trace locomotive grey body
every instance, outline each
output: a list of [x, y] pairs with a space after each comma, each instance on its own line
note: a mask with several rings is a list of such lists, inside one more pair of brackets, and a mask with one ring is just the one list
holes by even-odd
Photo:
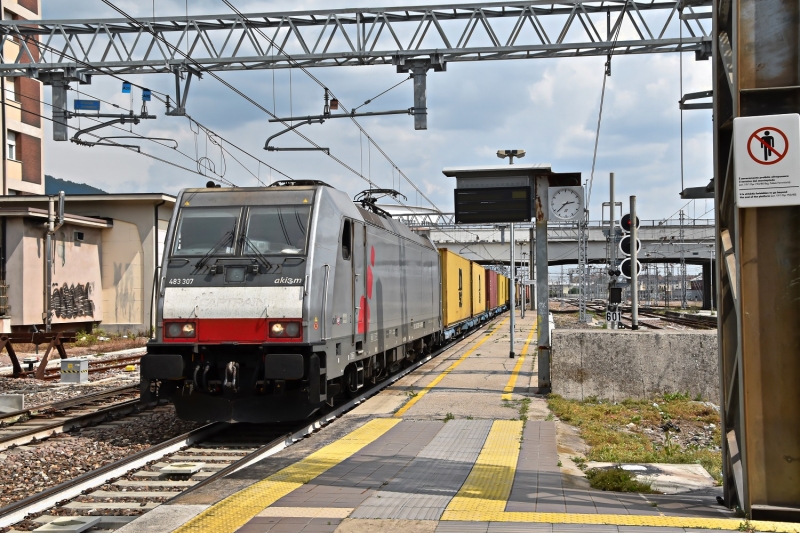
[[191, 420], [271, 422], [306, 418], [340, 393], [350, 394], [400, 368], [403, 361], [413, 361], [439, 341], [442, 329], [439, 254], [431, 241], [410, 231], [406, 226], [355, 205], [344, 193], [324, 185], [239, 189], [188, 189], [181, 192], [169, 227], [159, 288], [156, 335], [142, 360], [142, 399], [171, 398], [180, 418]]

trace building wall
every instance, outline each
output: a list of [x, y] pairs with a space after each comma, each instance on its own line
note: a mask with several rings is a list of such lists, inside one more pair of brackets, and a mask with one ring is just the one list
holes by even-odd
[[[7, 89], [0, 92], [0, 97], [3, 103], [0, 107], [0, 124], [5, 123], [5, 128], [0, 127], [3, 148], [0, 153], [5, 154], [2, 170], [3, 178], [2, 194], [44, 194], [43, 133], [41, 116], [45, 115], [42, 94], [42, 86], [40, 82], [29, 78], [4, 79], [1, 83]], [[3, 19], [26, 20], [39, 19], [41, 10], [40, 0], [3, 0]], [[3, 46], [3, 57], [8, 62], [14, 62], [19, 54], [20, 45], [9, 39]], [[17, 133], [17, 159], [9, 159], [7, 151], [8, 131]], [[36, 61], [38, 55], [35, 48], [30, 48]]]
[[144, 293], [144, 282], [143, 267], [144, 253], [137, 226], [133, 223], [116, 220], [113, 228], [103, 231], [102, 248], [102, 277], [103, 281], [102, 294], [104, 308], [103, 323], [104, 327], [111, 325], [141, 324], [146, 322], [145, 309], [147, 303]]
[[[101, 255], [104, 283], [103, 294], [105, 312], [102, 327], [109, 331], [146, 331], [152, 324], [154, 313], [151, 302], [154, 298], [158, 272], [163, 252], [163, 244], [174, 203], [170, 202], [157, 208], [153, 203], [116, 201], [107, 203], [84, 201], [68, 196], [66, 204], [68, 212], [84, 216], [114, 218], [114, 228], [105, 230]], [[118, 287], [112, 286], [118, 278], [122, 284]]]
[[[66, 224], [55, 233], [53, 240], [53, 268], [51, 292], [56, 313], [53, 317], [53, 324], [88, 324], [99, 321], [103, 315], [103, 304], [101, 296], [100, 258], [101, 230]], [[41, 219], [8, 218], [6, 227], [7, 251], [7, 278], [11, 323], [12, 327], [42, 323], [44, 299], [45, 238]], [[75, 240], [75, 231], [83, 232], [83, 243]]]

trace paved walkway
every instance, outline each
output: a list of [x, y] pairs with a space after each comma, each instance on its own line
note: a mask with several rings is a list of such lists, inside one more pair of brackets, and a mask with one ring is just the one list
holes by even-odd
[[[518, 319], [515, 351], [525, 356], [510, 360], [507, 314], [323, 430], [279, 454], [172, 504], [162, 506], [127, 526], [138, 532], [163, 531], [221, 533], [335, 532], [339, 533], [396, 532], [643, 532], [653, 533], [739, 529], [741, 522], [716, 503], [713, 494], [690, 494], [681, 496], [624, 494], [596, 491], [579, 482], [560, 464], [556, 423], [549, 420], [545, 399], [533, 396], [536, 381], [535, 348], [533, 313], [523, 319]], [[788, 524], [758, 523], [754, 525], [777, 531], [795, 531]]]

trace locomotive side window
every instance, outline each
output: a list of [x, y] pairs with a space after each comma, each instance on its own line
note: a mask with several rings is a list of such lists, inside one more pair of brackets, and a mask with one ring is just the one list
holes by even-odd
[[350, 220], [345, 219], [343, 226], [341, 242], [342, 242], [342, 258], [345, 260], [350, 260], [351, 256], [352, 246], [352, 225]]
[[302, 206], [282, 206], [252, 207], [248, 218], [242, 253], [246, 255], [256, 252], [260, 254], [305, 254], [306, 246], [306, 237], [309, 221], [311, 206], [304, 205]]
[[241, 208], [192, 208], [181, 208], [180, 220], [178, 224], [173, 255], [180, 256], [202, 256], [211, 252], [217, 255], [229, 255], [235, 252], [235, 237], [237, 222], [240, 216]]

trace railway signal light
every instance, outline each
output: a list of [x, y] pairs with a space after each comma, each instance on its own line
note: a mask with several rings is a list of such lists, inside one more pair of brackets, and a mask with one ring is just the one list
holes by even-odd
[[[620, 226], [623, 232], [629, 233], [631, 230], [631, 218], [630, 214], [626, 214], [621, 218], [620, 222]], [[635, 222], [637, 230], [640, 226], [640, 221], [637, 215]]]
[[[622, 261], [620, 265], [621, 275], [626, 278], [630, 279], [632, 275], [632, 263], [630, 259], [631, 258], [627, 258]], [[636, 265], [636, 274], [640, 273], [642, 269], [641, 264], [637, 260]]]
[[[625, 235], [621, 240], [619, 246], [621, 253], [627, 256], [630, 256], [632, 251], [631, 240], [630, 235]], [[638, 239], [636, 239], [636, 249], [637, 253], [641, 251], [641, 241]]]

